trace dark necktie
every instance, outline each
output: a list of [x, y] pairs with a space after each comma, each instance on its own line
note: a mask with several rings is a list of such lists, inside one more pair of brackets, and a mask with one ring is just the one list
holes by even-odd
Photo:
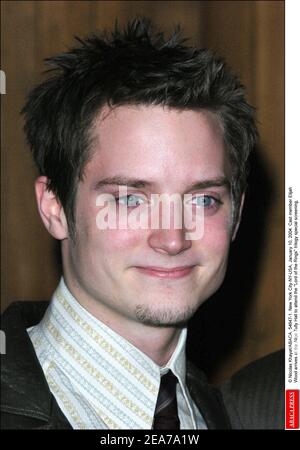
[[175, 375], [170, 371], [161, 377], [161, 381], [160, 386], [154, 417], [153, 425], [153, 429], [159, 430], [160, 429], [170, 430], [175, 429], [180, 429], [180, 423], [177, 408], [176, 389], [176, 385], [178, 381]]

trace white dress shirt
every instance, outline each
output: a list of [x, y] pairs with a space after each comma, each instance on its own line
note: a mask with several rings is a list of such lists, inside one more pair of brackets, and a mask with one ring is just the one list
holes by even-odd
[[178, 413], [181, 429], [200, 429], [207, 428], [200, 413], [189, 394], [185, 381], [186, 371], [185, 349], [187, 330], [183, 329], [174, 353], [165, 367], [160, 367], [141, 351], [129, 342], [93, 316], [77, 302], [62, 279], [40, 324], [27, 329], [50, 389], [62, 411], [74, 429], [151, 429], [159, 388], [161, 375], [171, 369], [178, 379], [177, 388]]

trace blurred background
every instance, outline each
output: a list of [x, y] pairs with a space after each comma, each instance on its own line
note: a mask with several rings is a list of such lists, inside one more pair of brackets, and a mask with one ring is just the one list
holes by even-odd
[[42, 79], [43, 59], [74, 45], [73, 35], [83, 36], [98, 29], [110, 28], [118, 17], [121, 24], [138, 15], [150, 16], [168, 34], [177, 23], [181, 24], [190, 44], [213, 49], [225, 58], [247, 87], [248, 99], [257, 109], [258, 124], [261, 138], [259, 147], [253, 157], [247, 200], [240, 232], [232, 247], [228, 273], [221, 289], [201, 307], [191, 322], [188, 341], [188, 354], [195, 364], [204, 369], [213, 383], [218, 383], [249, 362], [284, 346], [284, 1], [1, 1], [1, 68], [6, 74], [6, 95], [2, 95], [1, 190], [2, 215], [1, 230], [1, 311], [15, 300], [49, 300], [60, 276], [59, 247], [43, 227], [37, 212], [34, 195], [33, 183], [37, 174], [24, 140], [22, 120], [19, 113], [28, 90]]

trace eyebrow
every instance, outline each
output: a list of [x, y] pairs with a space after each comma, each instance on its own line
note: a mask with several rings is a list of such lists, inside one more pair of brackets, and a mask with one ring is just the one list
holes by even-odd
[[[96, 184], [94, 189], [99, 190], [105, 186], [115, 186], [117, 185], [122, 186], [126, 186], [136, 188], [143, 188], [153, 186], [153, 182], [141, 179], [127, 177], [121, 176], [114, 176], [101, 179]], [[202, 180], [194, 183], [188, 187], [187, 192], [193, 190], [200, 189], [204, 189], [212, 187], [230, 187], [230, 180], [224, 176], [206, 180]]]
[[193, 184], [188, 188], [188, 191], [194, 190], [203, 189], [214, 187], [227, 187], [227, 189], [230, 185], [230, 182], [228, 178], [224, 176], [225, 177], [219, 177], [217, 178], [200, 181]]
[[114, 176], [112, 177], [108, 177], [100, 180], [96, 183], [95, 188], [97, 190], [104, 186], [111, 185], [115, 185], [128, 186], [137, 188], [146, 187], [151, 185], [154, 183], [140, 179], [133, 178], [121, 176]]

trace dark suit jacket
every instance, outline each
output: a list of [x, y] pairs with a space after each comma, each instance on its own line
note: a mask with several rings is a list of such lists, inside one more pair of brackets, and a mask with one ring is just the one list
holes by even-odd
[[224, 403], [233, 429], [284, 429], [285, 411], [285, 405], [284, 394], [285, 390], [284, 367], [284, 349], [262, 358], [248, 365], [235, 374], [231, 379], [224, 383], [221, 389]]
[[[1, 329], [5, 332], [7, 346], [5, 355], [1, 355], [1, 429], [70, 429], [71, 426], [59, 407], [54, 397], [50, 391], [45, 377], [26, 329], [38, 323], [42, 318], [48, 304], [44, 302], [18, 302], [11, 305], [4, 314], [1, 321]], [[191, 364], [187, 363], [187, 377], [186, 381], [191, 395], [200, 411], [209, 429], [230, 429], [229, 421], [224, 409], [221, 396], [218, 390], [208, 384], [203, 373]]]

